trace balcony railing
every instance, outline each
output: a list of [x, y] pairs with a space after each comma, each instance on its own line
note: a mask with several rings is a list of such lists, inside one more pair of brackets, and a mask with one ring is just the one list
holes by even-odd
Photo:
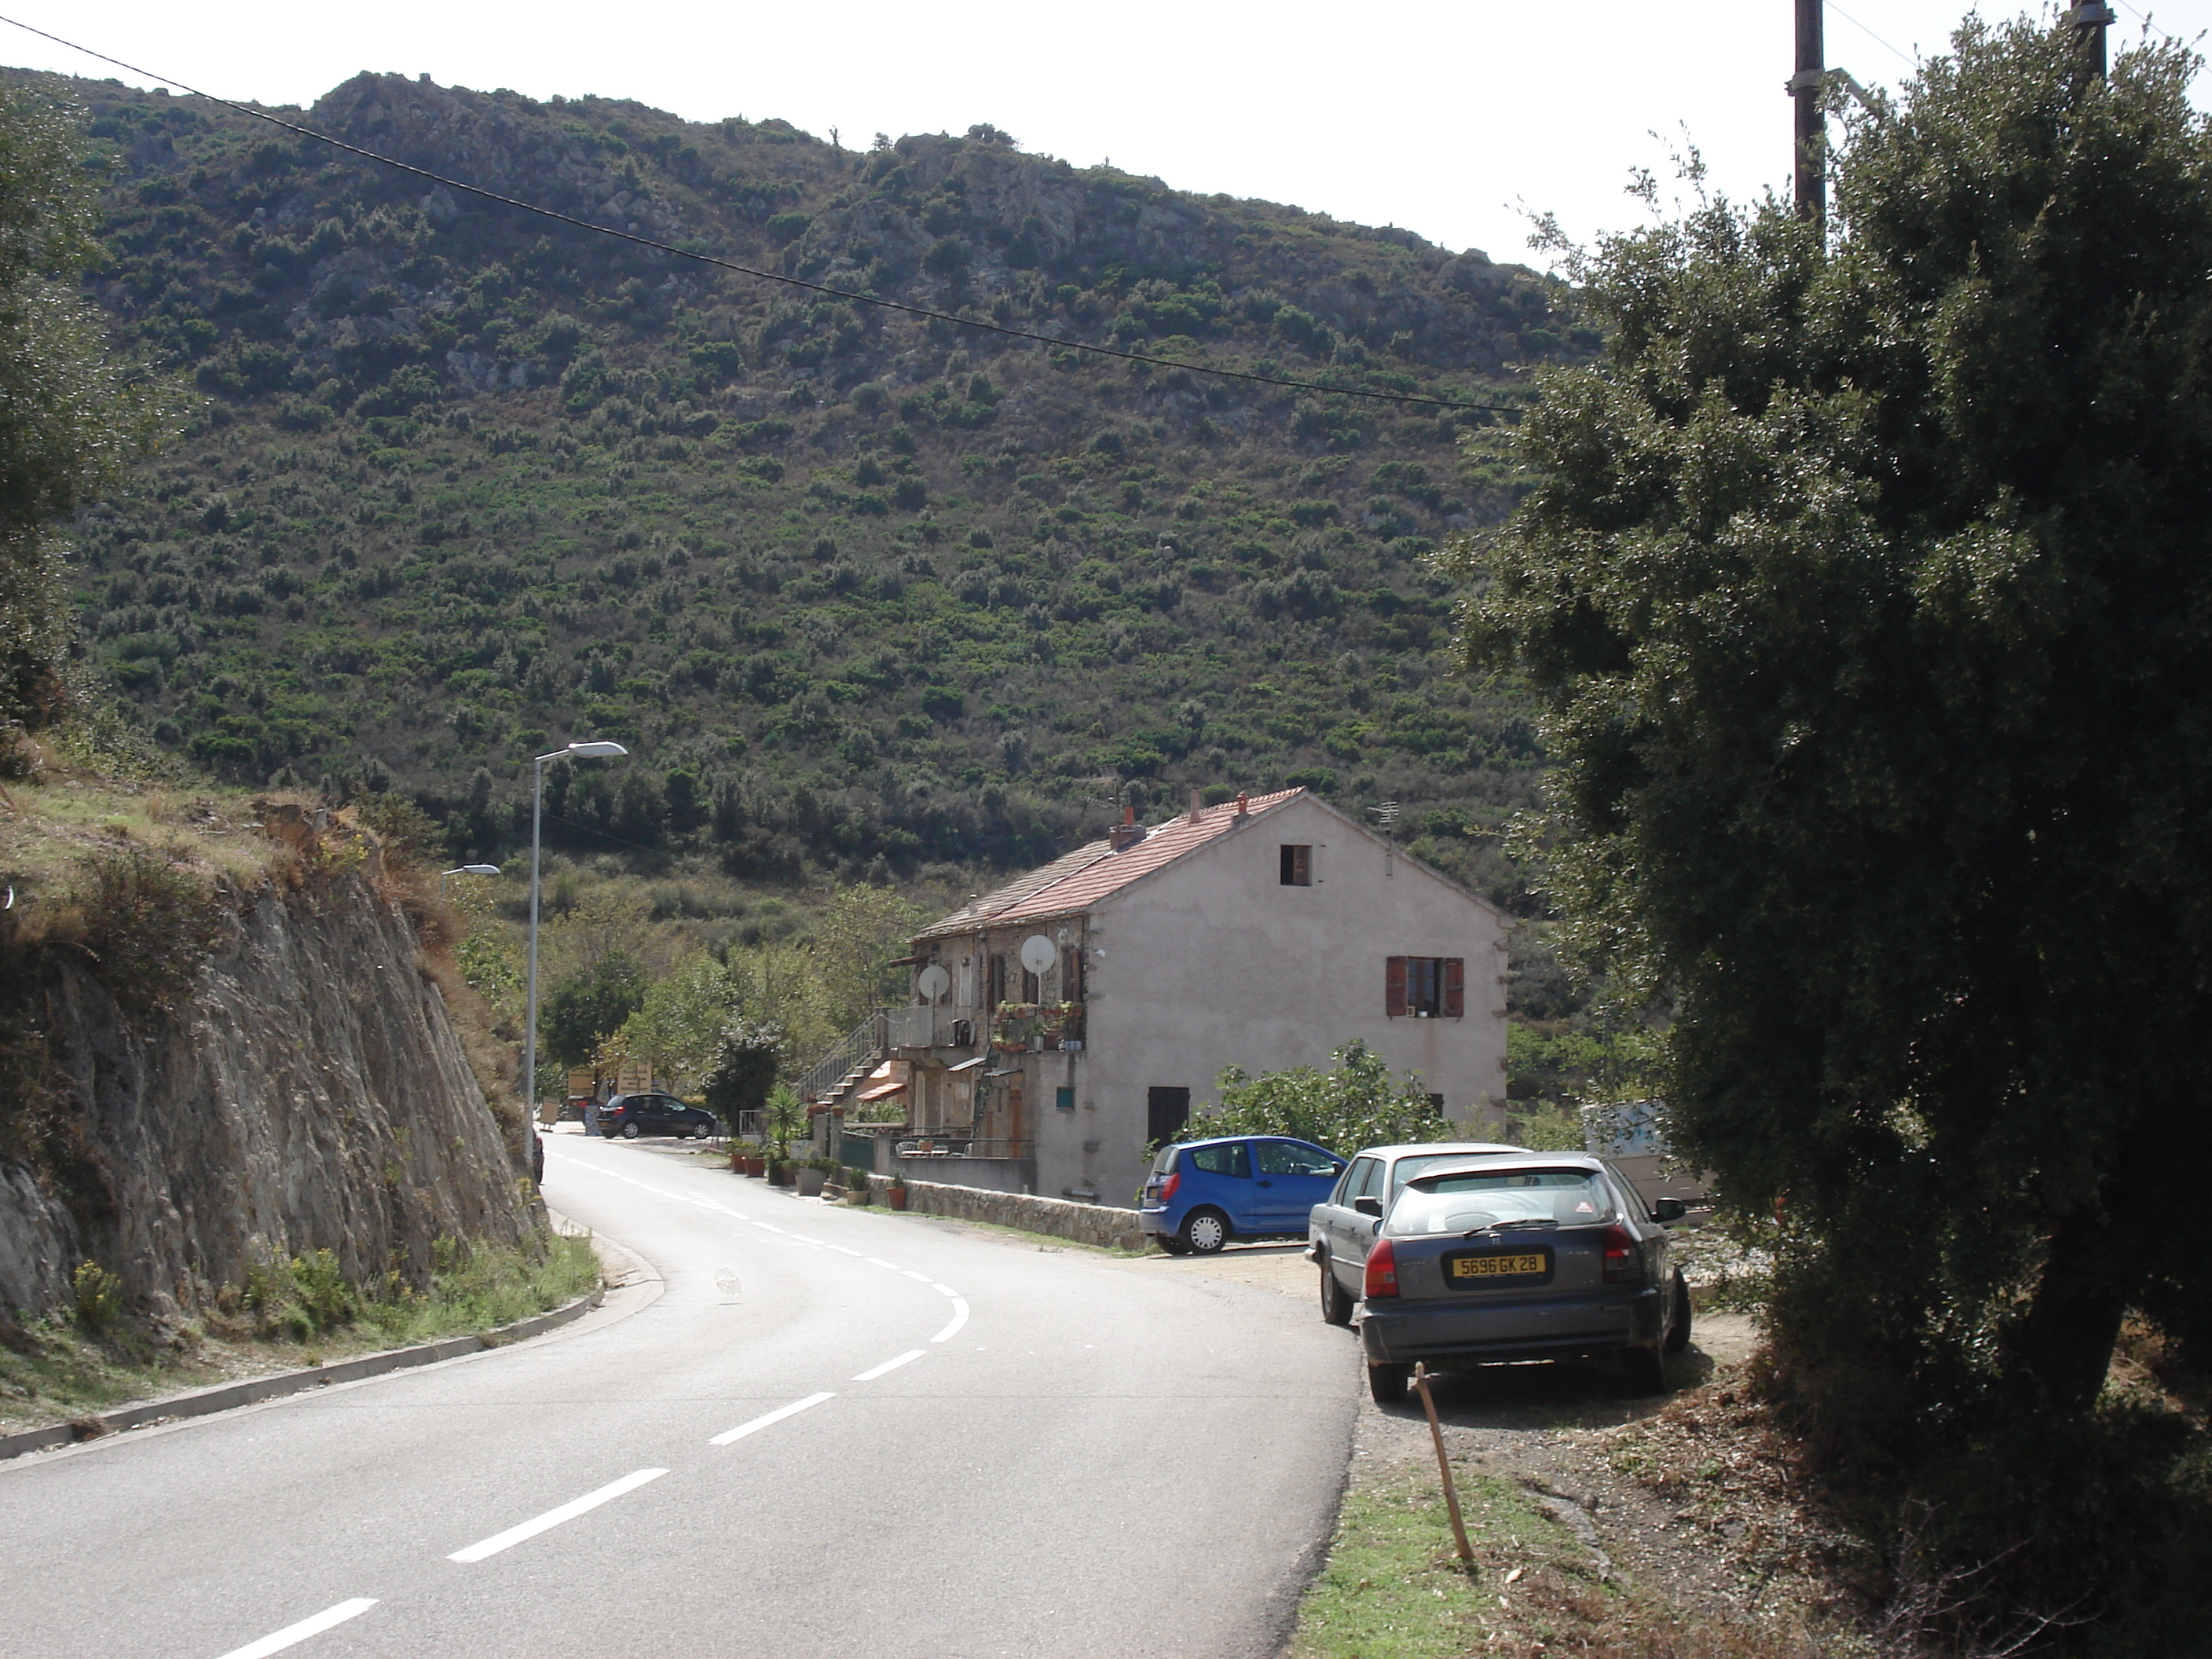
[[889, 1024], [890, 1047], [902, 1050], [947, 1047], [973, 1047], [977, 1027], [974, 1010], [964, 1006], [921, 1005], [890, 1010]]
[[822, 1100], [865, 1060], [872, 1064], [884, 1053], [886, 1012], [879, 1009], [872, 1013], [829, 1051], [805, 1077], [799, 1088], [802, 1099], [811, 1102]]

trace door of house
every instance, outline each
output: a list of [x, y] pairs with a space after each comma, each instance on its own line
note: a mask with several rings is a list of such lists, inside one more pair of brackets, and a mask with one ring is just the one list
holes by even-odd
[[1025, 1101], [1023, 1079], [1017, 1078], [1009, 1084], [1006, 1094], [1006, 1114], [1007, 1138], [1010, 1143], [1009, 1156], [1020, 1156], [1024, 1135], [1024, 1121]]

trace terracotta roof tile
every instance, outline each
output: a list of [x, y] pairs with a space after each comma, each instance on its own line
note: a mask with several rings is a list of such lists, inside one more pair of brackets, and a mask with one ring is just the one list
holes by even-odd
[[1042, 888], [1078, 872], [1111, 853], [1110, 842], [1101, 840], [1083, 846], [1044, 866], [1019, 876], [976, 899], [960, 910], [945, 916], [912, 938], [918, 940], [970, 932], [988, 923], [996, 914], [1023, 901]]
[[[1149, 829], [1146, 838], [1120, 852], [1090, 860], [1073, 872], [1030, 890], [987, 919], [994, 927], [1069, 915], [1082, 911], [1233, 830], [1240, 820], [1235, 802], [1202, 809], [1194, 820], [1188, 812]], [[1302, 787], [1248, 799], [1245, 817], [1254, 817], [1304, 793]]]

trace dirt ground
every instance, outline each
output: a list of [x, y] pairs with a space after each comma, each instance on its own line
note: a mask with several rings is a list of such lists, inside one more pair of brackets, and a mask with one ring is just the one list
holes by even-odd
[[[1753, 1316], [1700, 1310], [1688, 1352], [1669, 1362], [1669, 1392], [1652, 1398], [1625, 1398], [1617, 1376], [1600, 1364], [1529, 1364], [1437, 1378], [1431, 1389], [1448, 1452], [1459, 1470], [1510, 1481], [1579, 1540], [1578, 1575], [1602, 1583], [1632, 1585], [1685, 1614], [1777, 1638], [1779, 1650], [1816, 1651], [1804, 1632], [1835, 1604], [1834, 1565], [1844, 1541], [1820, 1533], [1793, 1503], [1790, 1471], [1767, 1456], [1741, 1397], [1740, 1374], [1760, 1339]], [[1363, 1398], [1349, 1481], [1353, 1491], [1435, 1476], [1435, 1450], [1418, 1396], [1403, 1406], [1381, 1408]], [[1128, 1272], [1207, 1275], [1274, 1291], [1309, 1304], [1319, 1320], [1317, 1270], [1295, 1243], [1232, 1246], [1214, 1257], [1150, 1257], [1127, 1261]], [[1348, 1384], [1362, 1366], [1356, 1333], [1344, 1333]]]

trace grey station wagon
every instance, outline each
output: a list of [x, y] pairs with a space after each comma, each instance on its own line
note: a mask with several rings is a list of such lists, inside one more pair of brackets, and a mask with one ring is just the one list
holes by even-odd
[[1326, 1199], [1310, 1210], [1308, 1255], [1320, 1265], [1321, 1312], [1327, 1323], [1349, 1324], [1362, 1291], [1365, 1259], [1385, 1211], [1411, 1176], [1438, 1163], [1475, 1155], [1518, 1152], [1522, 1148], [1492, 1143], [1431, 1142], [1372, 1146], [1357, 1153]]
[[1664, 1199], [1648, 1209], [1630, 1184], [1599, 1158], [1584, 1154], [1522, 1152], [1438, 1162], [1413, 1176], [1389, 1207], [1365, 1259], [1359, 1328], [1373, 1396], [1379, 1404], [1401, 1401], [1416, 1361], [1435, 1371], [1505, 1361], [1617, 1355], [1631, 1390], [1649, 1395], [1663, 1388], [1663, 1356], [1687, 1346], [1692, 1312], [1686, 1284], [1674, 1264], [1666, 1223], [1684, 1213], [1680, 1201]]

